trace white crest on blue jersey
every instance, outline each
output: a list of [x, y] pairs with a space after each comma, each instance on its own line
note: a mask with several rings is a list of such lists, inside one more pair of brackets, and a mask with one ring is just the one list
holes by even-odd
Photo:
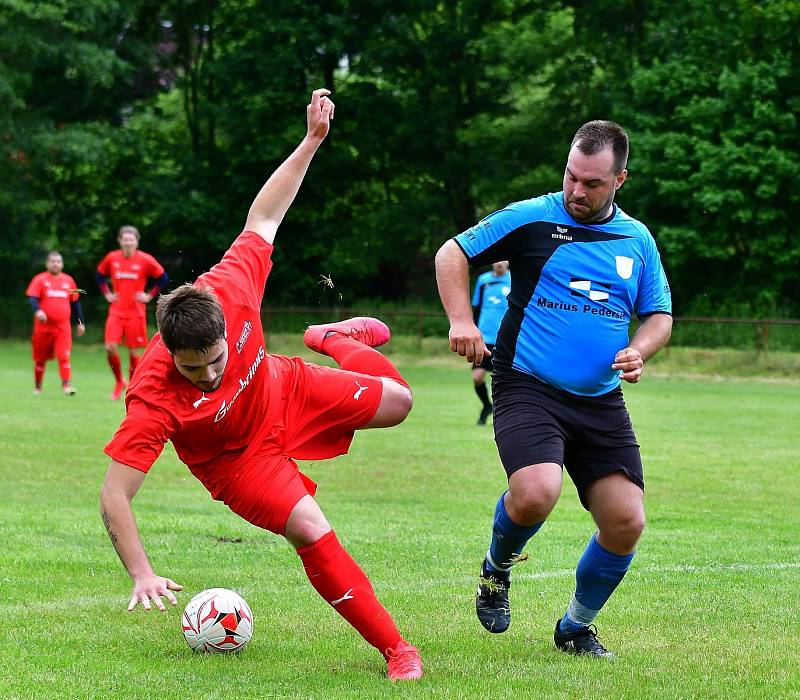
[[634, 259], [624, 256], [615, 256], [616, 262], [616, 270], [619, 276], [623, 279], [629, 279], [632, 275]]

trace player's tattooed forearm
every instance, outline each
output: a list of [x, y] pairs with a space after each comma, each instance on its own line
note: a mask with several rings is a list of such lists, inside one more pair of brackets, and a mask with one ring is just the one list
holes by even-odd
[[117, 540], [118, 539], [111, 526], [110, 519], [107, 512], [103, 510], [102, 516], [103, 522], [106, 529], [111, 540], [112, 544], [116, 544]]

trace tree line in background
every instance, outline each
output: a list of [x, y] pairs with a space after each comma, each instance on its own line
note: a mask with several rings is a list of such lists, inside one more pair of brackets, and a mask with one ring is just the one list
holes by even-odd
[[[331, 88], [337, 107], [333, 130], [279, 233], [268, 293], [271, 303], [352, 305], [363, 299], [434, 301], [433, 253], [444, 240], [509, 202], [559, 189], [569, 142], [578, 125], [592, 118], [612, 118], [625, 126], [631, 137], [630, 176], [617, 201], [629, 213], [645, 222], [656, 237], [672, 284], [676, 313], [800, 314], [798, 206], [800, 83], [800, 5], [794, 0], [592, 0], [373, 0], [271, 0], [81, 0], [0, 0], [0, 269], [13, 307], [50, 248], [61, 249], [68, 271], [88, 289], [95, 263], [114, 245], [117, 226], [130, 222], [142, 230], [142, 248], [165, 262], [174, 283], [190, 280], [215, 262], [241, 227], [254, 193], [304, 134], [304, 106], [313, 87]], [[336, 286], [320, 284], [323, 274]]]

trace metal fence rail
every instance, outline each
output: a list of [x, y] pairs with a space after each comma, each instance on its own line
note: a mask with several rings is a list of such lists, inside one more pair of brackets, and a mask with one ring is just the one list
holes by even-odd
[[[776, 327], [790, 332], [779, 340], [777, 349], [800, 351], [800, 319], [710, 317], [690, 316], [674, 316], [673, 345], [703, 345], [716, 338], [711, 344], [715, 346], [750, 347], [764, 353], [770, 351], [771, 333]], [[446, 336], [449, 325], [445, 314], [442, 310], [419, 309], [374, 309], [342, 307], [325, 308], [321, 307], [281, 307], [264, 305], [261, 312], [264, 329], [267, 336], [272, 332], [298, 332], [308, 323], [365, 315], [378, 315], [389, 323], [397, 333], [416, 336], [419, 342], [425, 337]], [[722, 332], [723, 327], [752, 327], [748, 334]]]

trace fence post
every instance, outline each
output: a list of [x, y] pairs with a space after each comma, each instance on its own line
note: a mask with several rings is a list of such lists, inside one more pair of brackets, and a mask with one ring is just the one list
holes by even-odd
[[755, 323], [756, 337], [756, 348], [757, 354], [768, 354], [769, 334], [769, 321], [765, 320]]

